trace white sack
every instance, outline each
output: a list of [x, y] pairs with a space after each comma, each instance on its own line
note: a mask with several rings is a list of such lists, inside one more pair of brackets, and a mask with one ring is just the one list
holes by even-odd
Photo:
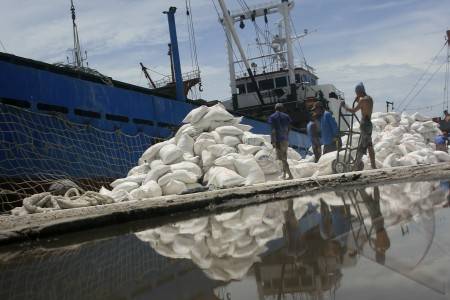
[[158, 180], [158, 184], [161, 186], [167, 185], [171, 180], [176, 180], [185, 183], [196, 183], [198, 179], [198, 177], [193, 173], [189, 172], [185, 170], [175, 170], [174, 172], [170, 173], [168, 173], [163, 176]]
[[199, 107], [195, 109], [194, 109], [190, 112], [188, 114], [183, 120], [182, 123], [195, 123], [197, 122], [208, 113], [209, 109], [207, 106], [203, 105]]
[[145, 174], [137, 174], [139, 175], [134, 175], [123, 178], [117, 179], [111, 183], [110, 182], [110, 186], [114, 188], [119, 185], [126, 182], [134, 182], [139, 184], [140, 185], [142, 183], [146, 176]]
[[180, 159], [183, 155], [183, 151], [177, 146], [173, 144], [168, 144], [161, 148], [159, 154], [164, 164], [170, 164], [175, 162]]
[[232, 147], [225, 144], [217, 144], [215, 145], [211, 145], [207, 147], [207, 150], [212, 153], [215, 157], [220, 157], [226, 155], [230, 153], [236, 153], [236, 149]]
[[191, 162], [186, 161], [175, 164], [171, 165], [170, 168], [172, 172], [179, 170], [184, 170], [190, 172], [194, 174], [199, 178], [203, 175], [201, 168], [196, 164]]
[[249, 155], [249, 156], [241, 158], [236, 159], [234, 162], [235, 167], [239, 175], [245, 178], [245, 185], [248, 185], [265, 182], [265, 178], [264, 173], [258, 164], [253, 156]]
[[184, 191], [186, 190], [186, 184], [180, 181], [176, 180], [170, 180], [166, 185], [162, 186], [162, 189], [163, 195], [169, 195], [180, 194]]
[[149, 172], [143, 182], [144, 184], [150, 181], [155, 181], [157, 182], [161, 176], [162, 176], [169, 172], [171, 169], [169, 166], [165, 165], [157, 165], [156, 167]]
[[244, 178], [233, 171], [223, 167], [212, 167], [209, 171], [209, 177], [208, 186], [212, 186], [216, 188], [228, 188], [245, 184], [245, 178]]
[[185, 153], [193, 155], [194, 153], [194, 139], [188, 135], [187, 134], [183, 134], [179, 139], [177, 145], [179, 148], [180, 149]]
[[243, 135], [244, 132], [240, 129], [234, 126], [222, 126], [217, 128], [214, 130], [222, 136], [229, 136], [227, 135], [235, 136], [239, 136]]
[[241, 141], [237, 136], [226, 136], [222, 138], [223, 143], [227, 145], [227, 146], [234, 147], [242, 142]]
[[162, 195], [162, 191], [160, 186], [154, 181], [152, 180], [138, 188], [130, 192], [130, 195], [132, 199], [136, 200], [140, 200], [146, 198], [150, 198], [157, 197]]

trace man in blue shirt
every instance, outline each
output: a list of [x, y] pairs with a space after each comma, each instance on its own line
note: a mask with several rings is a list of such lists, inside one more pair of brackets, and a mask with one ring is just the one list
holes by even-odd
[[448, 152], [448, 133], [446, 130], [442, 130], [442, 133], [436, 136], [435, 139], [436, 149], [437, 151], [441, 151]]
[[323, 146], [324, 144], [323, 154], [330, 153], [328, 152], [336, 151], [338, 146], [340, 142], [338, 135], [338, 127], [336, 122], [331, 113], [331, 112], [324, 110], [320, 102], [316, 102], [313, 107], [313, 111], [318, 117], [320, 124], [320, 141]]
[[293, 179], [287, 160], [288, 142], [288, 137], [290, 129], [291, 123], [291, 118], [284, 111], [284, 105], [278, 102], [275, 106], [275, 112], [269, 117], [268, 122], [272, 126], [271, 139], [272, 145], [276, 148], [277, 158], [282, 161], [283, 169], [283, 178], [286, 178], [286, 174], [288, 175], [288, 179]]

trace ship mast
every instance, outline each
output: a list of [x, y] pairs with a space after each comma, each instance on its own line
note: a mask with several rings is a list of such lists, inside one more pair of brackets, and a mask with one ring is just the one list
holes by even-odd
[[85, 56], [83, 59], [81, 47], [79, 40], [78, 31], [76, 21], [75, 7], [74, 6], [73, 0], [71, 0], [71, 8], [70, 8], [72, 20], [73, 30], [73, 40], [74, 44], [73, 53], [73, 60], [72, 64], [76, 67], [79, 68], [83, 68], [85, 63], [83, 62], [87, 60], [87, 54], [85, 51]]
[[[234, 23], [223, 0], [218, 0], [220, 6], [222, 11], [223, 17], [223, 23], [226, 29], [226, 35], [230, 34], [237, 47], [241, 57], [243, 61], [254, 86], [259, 100], [261, 104], [264, 104], [263, 98], [260, 92], [255, 78], [245, 54], [233, 24]], [[235, 84], [232, 80], [231, 89], [232, 87], [232, 92], [236, 93]], [[232, 75], [232, 71], [234, 74], [234, 68], [230, 69], [230, 78]], [[231, 40], [227, 43], [230, 44]], [[230, 48], [228, 51], [230, 52]], [[228, 46], [231, 47], [231, 45]], [[235, 95], [232, 96], [235, 97]]]

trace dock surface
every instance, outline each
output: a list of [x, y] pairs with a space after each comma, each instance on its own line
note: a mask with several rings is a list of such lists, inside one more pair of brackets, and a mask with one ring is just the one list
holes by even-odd
[[306, 195], [309, 193], [322, 192], [360, 187], [416, 181], [428, 181], [450, 179], [450, 163], [441, 163], [439, 164], [389, 168], [323, 176], [285, 181], [279, 181], [248, 186], [182, 195], [175, 195], [97, 206], [69, 209], [19, 216], [6, 215], [0, 216], [0, 244], [4, 244], [26, 240], [30, 240], [78, 231], [133, 221], [172, 216], [178, 214], [188, 214], [201, 211], [205, 213], [225, 211], [249, 205], [254, 205], [274, 201], [284, 200]]

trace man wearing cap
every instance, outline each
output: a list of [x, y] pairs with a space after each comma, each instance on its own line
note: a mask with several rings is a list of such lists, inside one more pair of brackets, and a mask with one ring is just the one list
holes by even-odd
[[356, 156], [355, 162], [362, 163], [362, 156], [367, 152], [368, 152], [372, 169], [376, 169], [375, 156], [372, 141], [372, 130], [373, 126], [371, 121], [371, 117], [373, 109], [373, 100], [370, 96], [366, 94], [365, 87], [361, 81], [355, 88], [356, 98], [355, 100], [357, 104], [356, 107], [352, 108], [347, 107], [345, 103], [342, 103], [345, 109], [351, 113], [355, 113], [361, 109], [360, 134], [360, 139]]
[[320, 124], [320, 141], [323, 146], [324, 144], [323, 153], [324, 154], [337, 150], [338, 144], [340, 140], [338, 136], [338, 127], [336, 122], [331, 113], [331, 112], [325, 110], [320, 102], [316, 102], [313, 107], [313, 112], [316, 114]]
[[283, 169], [283, 178], [286, 178], [286, 175], [288, 175], [288, 179], [293, 179], [287, 160], [288, 142], [288, 137], [290, 129], [291, 119], [284, 111], [284, 105], [278, 102], [275, 106], [275, 112], [269, 117], [268, 122], [272, 126], [271, 139], [272, 143], [276, 149], [277, 158], [282, 161]]

